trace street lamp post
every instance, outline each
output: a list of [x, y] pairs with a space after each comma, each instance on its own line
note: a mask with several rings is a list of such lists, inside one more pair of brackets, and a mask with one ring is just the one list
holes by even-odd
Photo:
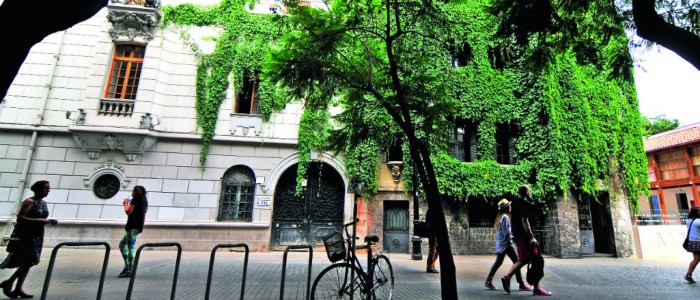
[[417, 187], [418, 185], [416, 169], [415, 161], [413, 164], [413, 170], [412, 174], [413, 180], [413, 201], [414, 221], [413, 219], [414, 227], [414, 233], [412, 237], [413, 252], [411, 256], [413, 260], [422, 260], [421, 246], [422, 240], [415, 232], [416, 226], [420, 219], [419, 208], [419, 200]]

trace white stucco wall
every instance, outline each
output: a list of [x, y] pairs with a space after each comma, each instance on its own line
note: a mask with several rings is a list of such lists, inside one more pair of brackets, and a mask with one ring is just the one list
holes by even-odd
[[692, 254], [683, 249], [682, 245], [687, 233], [687, 226], [683, 225], [647, 225], [645, 226], [638, 226], [639, 238], [641, 249], [643, 259], [681, 259], [686, 258], [689, 262], [693, 258]]

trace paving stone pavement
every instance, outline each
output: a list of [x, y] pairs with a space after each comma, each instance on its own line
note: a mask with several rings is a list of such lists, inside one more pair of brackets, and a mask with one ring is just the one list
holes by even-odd
[[[526, 298], [569, 299], [698, 299], [700, 295], [700, 284], [688, 284], [683, 278], [691, 257], [689, 253], [686, 257], [661, 261], [593, 256], [576, 259], [545, 258], [545, 276], [541, 285], [553, 293], [553, 297], [534, 297], [531, 292], [513, 291], [511, 295], [504, 294], [499, 278], [512, 264], [507, 260], [497, 273], [494, 283], [499, 289], [493, 292], [482, 285], [496, 255], [454, 255], [457, 270], [458, 292], [460, 299], [522, 299]], [[288, 252], [284, 288], [281, 284], [284, 251], [250, 253], [244, 299], [305, 299], [309, 253]], [[97, 248], [62, 247], [57, 253], [46, 299], [96, 299], [105, 250]], [[177, 255], [176, 251], [144, 248], [134, 281], [131, 299], [170, 299]], [[440, 274], [425, 274], [425, 260], [412, 260], [410, 254], [388, 254], [395, 273], [395, 299], [440, 299]], [[244, 253], [221, 249], [216, 253], [209, 299], [240, 299]], [[211, 252], [182, 251], [174, 299], [204, 299]], [[130, 279], [117, 277], [123, 265], [118, 249], [111, 249], [110, 256], [101, 299], [126, 299]], [[53, 248], [44, 248], [40, 265], [31, 268], [24, 290], [40, 298]], [[329, 264], [325, 252], [318, 251], [313, 253], [311, 282]], [[3, 280], [10, 276], [14, 269], [0, 269], [0, 276]], [[694, 276], [700, 280], [700, 270]], [[516, 285], [513, 277], [512, 286]]]

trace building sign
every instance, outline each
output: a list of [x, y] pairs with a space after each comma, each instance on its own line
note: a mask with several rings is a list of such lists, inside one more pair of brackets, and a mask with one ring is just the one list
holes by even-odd
[[270, 205], [272, 201], [272, 196], [256, 196], [256, 206], [270, 206]]

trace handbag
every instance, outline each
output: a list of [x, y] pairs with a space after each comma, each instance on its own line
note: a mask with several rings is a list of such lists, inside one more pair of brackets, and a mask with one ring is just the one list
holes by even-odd
[[415, 223], [414, 234], [420, 237], [426, 238], [432, 236], [432, 231], [431, 226], [428, 222], [424, 220], [420, 220]]
[[689, 238], [690, 229], [692, 228], [692, 225], [695, 220], [694, 218], [691, 222], [691, 224], [689, 225], [687, 234], [682, 246], [683, 246], [684, 249], [688, 250]]

